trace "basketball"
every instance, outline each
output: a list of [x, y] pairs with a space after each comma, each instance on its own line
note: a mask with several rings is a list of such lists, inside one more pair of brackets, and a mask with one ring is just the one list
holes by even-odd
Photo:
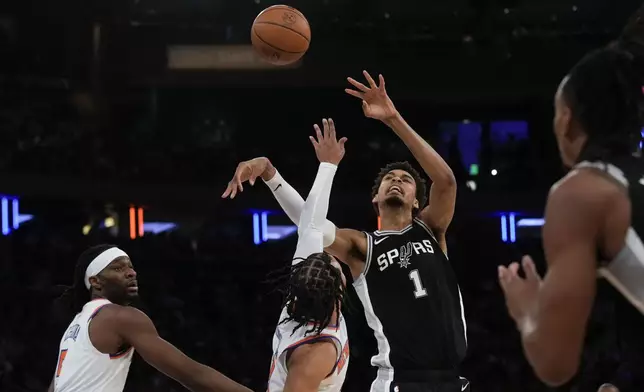
[[253, 23], [251, 33], [251, 41], [253, 46], [262, 59], [274, 65], [286, 65], [296, 62], [305, 54], [309, 47], [311, 35], [310, 26], [305, 16], [297, 9], [284, 5], [274, 5], [263, 10], [256, 18]]

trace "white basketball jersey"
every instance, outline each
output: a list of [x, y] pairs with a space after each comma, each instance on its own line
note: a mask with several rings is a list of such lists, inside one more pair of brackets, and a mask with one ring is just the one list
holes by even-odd
[[[288, 373], [287, 360], [290, 352], [301, 345], [323, 340], [335, 343], [337, 354], [336, 365], [328, 376], [320, 385], [318, 392], [340, 392], [345, 379], [349, 360], [349, 346], [347, 329], [344, 318], [340, 314], [338, 325], [326, 327], [320, 334], [314, 333], [306, 334], [307, 326], [301, 326], [293, 335], [292, 332], [298, 323], [288, 322], [277, 326], [273, 339], [273, 355], [267, 392], [279, 392], [283, 391]], [[281, 312], [280, 321], [287, 317], [287, 312], [285, 307]]]
[[92, 319], [104, 306], [112, 303], [105, 299], [97, 299], [87, 303], [72, 321], [61, 340], [58, 360], [55, 377], [55, 392], [123, 392], [134, 350], [131, 348], [115, 354], [104, 354], [96, 349], [89, 338], [89, 326]]

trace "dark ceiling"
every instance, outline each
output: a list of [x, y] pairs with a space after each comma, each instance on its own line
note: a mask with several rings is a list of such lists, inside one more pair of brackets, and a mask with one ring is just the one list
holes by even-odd
[[[168, 70], [167, 50], [169, 45], [248, 45], [250, 26], [258, 11], [277, 2], [260, 0], [65, 0], [54, 2], [47, 0], [14, 0], [0, 4], [0, 71], [5, 79], [44, 77], [67, 80], [70, 85], [87, 86], [98, 83], [113, 89], [131, 86], [210, 86], [329, 87], [344, 84], [344, 77], [366, 68], [386, 74], [398, 84], [408, 86], [408, 95], [433, 93], [448, 101], [465, 95], [482, 98], [549, 94], [568, 68], [585, 52], [614, 38], [627, 18], [641, 3], [635, 0], [435, 0], [431, 1], [361, 0], [292, 0], [287, 3], [299, 9], [310, 19], [313, 33], [312, 45], [300, 69], [284, 71], [226, 71], [174, 72]], [[93, 41], [96, 26], [100, 26], [100, 39]]]

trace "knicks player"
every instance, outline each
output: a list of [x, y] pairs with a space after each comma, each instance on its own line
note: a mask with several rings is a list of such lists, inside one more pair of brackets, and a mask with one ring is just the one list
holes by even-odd
[[597, 275], [611, 283], [617, 317], [618, 354], [629, 371], [631, 387], [620, 383], [620, 389], [641, 391], [644, 374], [637, 360], [630, 364], [626, 354], [641, 356], [644, 349], [640, 343], [644, 322], [644, 291], [644, 162], [634, 152], [643, 126], [644, 37], [640, 11], [625, 30], [620, 39], [608, 47], [590, 53], [574, 66], [561, 83], [555, 97], [554, 131], [563, 163], [573, 170], [552, 187], [547, 202], [543, 232], [543, 243], [548, 269], [543, 281], [537, 273], [533, 261], [527, 256], [522, 260], [526, 279], [518, 275], [519, 263], [499, 267], [500, 284], [504, 291], [509, 312], [514, 319], [521, 334], [525, 354], [537, 376], [547, 384], [560, 385], [571, 379], [579, 367], [586, 326], [595, 297]]
[[320, 164], [317, 175], [303, 208], [298, 232], [299, 237], [293, 263], [287, 280], [285, 303], [273, 339], [273, 357], [269, 379], [268, 392], [340, 392], [346, 375], [349, 357], [349, 345], [346, 325], [341, 313], [341, 308], [346, 282], [339, 264], [333, 257], [323, 251], [323, 235], [321, 228], [326, 218], [333, 179], [338, 165], [345, 153], [344, 146], [346, 138], [337, 141], [335, 133], [326, 126], [322, 135], [316, 125], [318, 139], [311, 138]]
[[[440, 155], [405, 122], [386, 93], [384, 78], [380, 76], [379, 85], [364, 71], [369, 87], [349, 77], [349, 82], [357, 88], [346, 92], [361, 99], [364, 113], [368, 117], [381, 120], [393, 130], [409, 148], [433, 182], [429, 195], [429, 205], [424, 206], [427, 198], [424, 181], [408, 162], [388, 164], [378, 175], [372, 193], [372, 201], [381, 219], [381, 230], [370, 233], [349, 229], [337, 229], [328, 219], [322, 227], [326, 250], [350, 267], [354, 280], [354, 285], [364, 307], [368, 324], [373, 329], [378, 345], [378, 353], [370, 361], [377, 369], [377, 377], [372, 384], [370, 392], [411, 391], [467, 391], [469, 382], [458, 375], [458, 367], [466, 352], [466, 329], [460, 292], [454, 272], [447, 257], [445, 234], [454, 214], [456, 183], [452, 171]], [[252, 185], [258, 176], [265, 181], [288, 216], [295, 223], [299, 222], [304, 200], [279, 174], [265, 157], [240, 163], [224, 197], [234, 197], [236, 193], [243, 190], [242, 183], [249, 180]], [[333, 122], [327, 125], [333, 130]]]
[[144, 313], [128, 305], [138, 297], [138, 286], [131, 260], [125, 252], [111, 245], [99, 245], [85, 251], [80, 257], [76, 267], [74, 284], [62, 299], [69, 300], [77, 313], [61, 339], [58, 359], [54, 378], [49, 388], [49, 392], [123, 392], [134, 350], [138, 351], [144, 360], [162, 372], [176, 380], [192, 391], [210, 391], [251, 392], [248, 388], [238, 384], [211, 368], [194, 361], [159, 336], [153, 323]]

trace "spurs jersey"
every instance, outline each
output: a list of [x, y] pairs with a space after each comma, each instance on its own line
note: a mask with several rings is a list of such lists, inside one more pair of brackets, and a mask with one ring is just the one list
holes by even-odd
[[[303, 326], [293, 333], [296, 323], [288, 322], [277, 326], [273, 339], [273, 355], [269, 377], [268, 392], [281, 392], [284, 388], [288, 372], [287, 365], [288, 359], [293, 350], [304, 344], [309, 344], [321, 341], [329, 341], [335, 345], [337, 354], [336, 364], [328, 376], [320, 385], [318, 392], [340, 392], [345, 379], [349, 360], [349, 345], [347, 329], [344, 318], [340, 315], [338, 324], [334, 326], [329, 326], [319, 334], [313, 333], [306, 334], [307, 326]], [[282, 320], [287, 317], [286, 306], [282, 311], [280, 318]]]
[[119, 392], [123, 391], [133, 355], [133, 349], [127, 348], [115, 354], [103, 354], [94, 347], [89, 337], [89, 326], [94, 316], [98, 314], [104, 306], [112, 303], [105, 299], [97, 299], [87, 303], [71, 322], [60, 342], [60, 348], [55, 377], [55, 392]]
[[[614, 159], [609, 162], [593, 161], [585, 161], [578, 164], [574, 168], [593, 168], [602, 171], [627, 189], [631, 206], [631, 225], [627, 232], [623, 248], [613, 260], [600, 262], [598, 274], [607, 280], [623, 298], [616, 302], [616, 309], [619, 313], [618, 318], [622, 319], [627, 318], [624, 322], [618, 321], [618, 328], [623, 339], [629, 336], [637, 339], [631, 341], [631, 345], [640, 340], [639, 336], [644, 326], [644, 296], [644, 245], [642, 239], [644, 235], [644, 160], [635, 156], [628, 156]], [[626, 331], [627, 327], [634, 331]]]
[[371, 388], [372, 392], [389, 392], [393, 381], [400, 381], [412, 372], [455, 370], [465, 355], [466, 347], [466, 328], [462, 300], [455, 274], [448, 259], [441, 249], [431, 230], [420, 219], [414, 219], [408, 227], [399, 231], [377, 231], [367, 234], [367, 252], [364, 272], [355, 280], [354, 285], [364, 307], [367, 322], [374, 332], [379, 352], [371, 359], [371, 364], [378, 368], [378, 376]]

